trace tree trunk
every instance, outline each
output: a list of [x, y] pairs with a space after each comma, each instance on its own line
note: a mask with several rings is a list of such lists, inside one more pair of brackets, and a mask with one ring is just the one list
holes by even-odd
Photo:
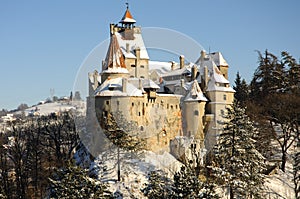
[[234, 199], [234, 196], [232, 187], [230, 185], [230, 199]]
[[286, 164], [287, 158], [287, 153], [284, 149], [282, 152], [283, 153], [282, 158], [281, 169], [284, 173], [285, 171]]

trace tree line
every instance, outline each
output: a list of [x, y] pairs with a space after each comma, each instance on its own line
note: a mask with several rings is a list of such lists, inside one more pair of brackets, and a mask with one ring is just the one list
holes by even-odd
[[48, 194], [49, 184], [48, 178], [52, 176], [56, 168], [61, 168], [66, 164], [67, 160], [72, 159], [73, 153], [79, 142], [78, 134], [76, 130], [73, 116], [71, 112], [63, 112], [58, 115], [53, 114], [48, 116], [34, 117], [29, 117], [25, 120], [18, 120], [8, 124], [8, 130], [0, 133], [0, 191], [0, 198], [41, 198]]

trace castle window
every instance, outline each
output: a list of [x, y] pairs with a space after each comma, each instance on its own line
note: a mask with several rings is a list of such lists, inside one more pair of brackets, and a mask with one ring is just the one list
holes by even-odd
[[225, 100], [227, 100], [227, 97], [225, 93], [223, 96], [224, 101]]
[[167, 109], [169, 109], [169, 104], [167, 104]]
[[144, 127], [142, 125], [140, 128], [141, 131], [144, 131]]
[[138, 116], [141, 116], [141, 112], [138, 112]]
[[117, 105], [120, 105], [120, 103], [121, 102], [117, 101]]
[[108, 111], [104, 111], [104, 117], [108, 117]]
[[139, 66], [142, 68], [144, 68], [144, 65]]
[[132, 101], [132, 106], [133, 108], [134, 104]]
[[130, 78], [134, 78], [133, 74], [132, 76], [131, 74]]
[[176, 109], [178, 109], [178, 105], [176, 105]]
[[144, 76], [141, 76], [139, 77], [144, 79]]
[[170, 109], [173, 109], [173, 105], [169, 106], [172, 108]]
[[194, 115], [195, 115], [199, 116], [199, 112], [200, 111], [196, 110], [194, 111]]
[[136, 67], [133, 63], [131, 66], [132, 67]]
[[106, 105], [109, 105], [109, 101], [106, 101]]

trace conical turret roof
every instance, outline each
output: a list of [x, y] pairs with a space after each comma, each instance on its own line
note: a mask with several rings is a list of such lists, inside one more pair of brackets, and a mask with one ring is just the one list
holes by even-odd
[[121, 19], [120, 23], [127, 24], [125, 23], [133, 24], [131, 23], [136, 23], [136, 21], [132, 16], [128, 8], [128, 6], [126, 10], [126, 11], [122, 19]]
[[118, 41], [115, 34], [114, 33], [111, 37], [109, 48], [107, 52], [106, 58], [105, 61], [105, 65], [104, 69], [110, 69], [125, 68], [126, 70], [126, 67], [123, 55], [118, 43]]

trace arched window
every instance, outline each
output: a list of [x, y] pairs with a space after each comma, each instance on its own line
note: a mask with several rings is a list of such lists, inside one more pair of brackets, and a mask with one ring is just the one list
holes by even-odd
[[200, 111], [196, 110], [194, 111], [194, 115], [195, 115], [199, 116], [199, 112]]

